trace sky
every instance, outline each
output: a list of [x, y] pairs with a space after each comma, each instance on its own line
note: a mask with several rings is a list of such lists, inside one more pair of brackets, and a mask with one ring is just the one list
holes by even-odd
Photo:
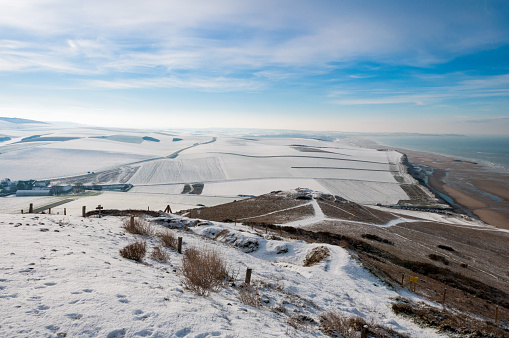
[[0, 116], [50, 121], [68, 121], [93, 125], [166, 129], [177, 128], [258, 128], [358, 132], [405, 132], [482, 134], [509, 134], [509, 1], [390, 1], [327, 1], [271, 0], [243, 1], [95, 0], [79, 1], [57, 0], [0, 0]]

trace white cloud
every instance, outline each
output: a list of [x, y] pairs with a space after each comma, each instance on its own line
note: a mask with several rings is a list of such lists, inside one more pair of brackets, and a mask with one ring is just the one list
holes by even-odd
[[203, 77], [167, 77], [165, 78], [156, 78], [134, 79], [118, 81], [99, 80], [91, 81], [87, 83], [90, 88], [117, 89], [150, 88], [184, 88], [211, 91], [256, 91], [263, 88], [263, 83], [255, 81], [220, 77], [215, 78]]

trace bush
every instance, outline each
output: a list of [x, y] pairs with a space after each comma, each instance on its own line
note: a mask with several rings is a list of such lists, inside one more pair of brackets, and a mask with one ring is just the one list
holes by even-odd
[[151, 258], [161, 262], [165, 262], [169, 261], [169, 257], [167, 253], [163, 248], [159, 247], [155, 247], [152, 252], [151, 254]]
[[311, 250], [306, 256], [304, 260], [304, 266], [307, 267], [312, 266], [317, 264], [322, 260], [327, 258], [330, 256], [330, 252], [328, 248], [324, 246], [320, 246]]
[[128, 245], [119, 251], [121, 256], [125, 258], [140, 262], [142, 261], [146, 253], [146, 242], [143, 240], [139, 240], [135, 242]]
[[443, 263], [445, 265], [449, 265], [450, 262], [444, 257], [440, 255], [433, 254], [429, 254], [428, 257], [433, 260], [436, 261]]
[[184, 286], [197, 294], [201, 296], [205, 296], [211, 291], [217, 291], [225, 282], [228, 277], [228, 269], [225, 261], [218, 251], [208, 248], [189, 248], [184, 253], [182, 261], [182, 273]]
[[248, 284], [243, 284], [240, 288], [238, 298], [243, 304], [251, 306], [257, 308], [261, 307], [261, 303], [260, 296], [258, 292], [258, 289]]
[[390, 338], [409, 338], [407, 334], [402, 334], [388, 327], [373, 322], [367, 323], [361, 316], [349, 317], [337, 312], [331, 311], [320, 314], [320, 322], [323, 332], [329, 335], [341, 335], [341, 337], [348, 338], [359, 337], [362, 327], [367, 324], [369, 328], [369, 337]]
[[157, 236], [161, 241], [164, 246], [174, 250], [176, 251], [178, 246], [178, 240], [174, 233], [168, 230], [165, 230], [157, 235]]
[[339, 334], [343, 337], [356, 337], [361, 327], [366, 323], [363, 319], [359, 317], [348, 317], [337, 312], [331, 311], [320, 314], [320, 320], [321, 326], [323, 330], [326, 334], [333, 335]]
[[132, 219], [134, 220], [131, 223], [131, 218], [128, 218], [124, 219], [122, 228], [123, 228], [128, 232], [132, 234], [137, 234], [147, 236], [151, 236], [153, 233], [152, 227], [144, 220], [141, 218], [137, 217]]

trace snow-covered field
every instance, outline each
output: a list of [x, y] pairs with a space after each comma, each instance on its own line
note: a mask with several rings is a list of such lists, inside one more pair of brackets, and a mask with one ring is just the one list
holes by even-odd
[[[100, 184], [128, 183], [134, 186], [129, 192], [120, 194], [105, 193], [99, 196], [83, 198], [64, 207], [81, 211], [81, 205], [122, 205], [143, 209], [147, 207], [162, 208], [167, 204], [175, 205], [174, 211], [202, 204], [208, 206], [250, 195], [260, 195], [276, 190], [288, 190], [301, 187], [341, 196], [352, 201], [365, 204], [394, 204], [409, 197], [401, 187], [402, 183], [412, 183], [412, 179], [405, 174], [400, 164], [401, 154], [393, 151], [379, 151], [341, 143], [298, 138], [239, 136], [185, 132], [166, 132], [59, 126], [48, 124], [10, 124], [6, 122], [0, 125], [0, 134], [11, 136], [11, 140], [0, 143], [0, 172], [2, 177], [14, 180], [43, 179], [83, 175], [88, 175], [85, 182]], [[185, 185], [195, 183], [204, 184], [201, 195], [180, 195]], [[0, 198], [0, 210], [7, 212], [18, 212], [19, 206], [12, 207], [10, 202]]]
[[[161, 263], [146, 257], [141, 264], [120, 257], [119, 250], [139, 236], [127, 234], [121, 229], [122, 219], [117, 217], [85, 218], [70, 216], [1, 214], [0, 219], [0, 255], [2, 259], [0, 279], [0, 330], [5, 337], [208, 337], [288, 336], [295, 337], [324, 336], [319, 329], [319, 315], [326, 311], [337, 311], [349, 316], [360, 316], [369, 322], [373, 321], [414, 337], [432, 337], [441, 336], [431, 329], [423, 328], [391, 311], [391, 302], [398, 296], [420, 300], [406, 291], [389, 289], [369, 273], [341, 247], [326, 245], [331, 254], [328, 259], [312, 267], [303, 267], [303, 260], [306, 254], [320, 244], [308, 244], [304, 242], [256, 235], [247, 227], [212, 222], [183, 231], [175, 231], [184, 239], [184, 248], [205, 246], [217, 249], [236, 273], [235, 286], [229, 284], [207, 297], [197, 296], [182, 286], [180, 270], [182, 256], [168, 249], [170, 263]], [[264, 300], [260, 309], [243, 304], [239, 299], [239, 286], [248, 267], [253, 269], [252, 283]], [[298, 315], [306, 316], [315, 321], [296, 329], [288, 324]], [[241, 243], [250, 242], [258, 242], [258, 249], [249, 253], [243, 252]], [[228, 241], [211, 240], [222, 230], [229, 231]], [[147, 238], [149, 253], [158, 242], [153, 238]], [[161, 231], [162, 225], [153, 224], [154, 230]]]

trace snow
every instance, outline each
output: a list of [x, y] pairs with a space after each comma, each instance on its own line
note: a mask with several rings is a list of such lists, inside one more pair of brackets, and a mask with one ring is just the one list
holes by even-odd
[[[120, 257], [118, 251], [137, 237], [123, 232], [121, 228], [122, 219], [116, 217], [94, 218], [48, 215], [4, 215], [0, 216], [0, 254], [2, 258], [0, 285], [1, 308], [0, 331], [7, 337], [53, 337], [57, 336], [118, 337], [128, 336], [163, 337], [206, 337], [210, 336], [235, 337], [258, 336], [288, 336], [297, 337], [324, 336], [314, 324], [302, 329], [295, 329], [288, 324], [288, 318], [296, 313], [312, 317], [317, 323], [320, 313], [331, 310], [375, 320], [400, 332], [419, 337], [439, 337], [439, 333], [427, 328], [422, 328], [405, 318], [394, 314], [390, 307], [393, 298], [400, 295], [399, 291], [390, 289], [364, 269], [348, 252], [340, 247], [325, 245], [331, 252], [329, 259], [311, 267], [303, 267], [302, 262], [306, 254], [319, 244], [285, 239], [277, 241], [272, 234], [260, 237], [244, 226], [209, 222], [204, 225], [176, 231], [183, 237], [184, 248], [205, 246], [217, 249], [237, 273], [234, 286], [227, 285], [206, 297], [197, 296], [183, 287], [179, 272], [182, 256], [169, 250], [170, 263], [159, 263], [147, 257], [141, 264]], [[238, 298], [239, 287], [247, 267], [253, 268], [252, 283], [268, 302], [257, 309], [241, 303]], [[212, 234], [225, 229], [235, 241], [212, 240]], [[254, 239], [258, 242], [258, 250], [247, 253], [242, 248], [246, 241]], [[156, 244], [156, 239], [148, 238], [149, 252]], [[418, 301], [418, 297], [401, 290], [402, 295]], [[274, 311], [276, 306], [285, 306], [287, 313]], [[153, 228], [161, 230], [162, 226], [152, 223]]]
[[[154, 194], [158, 194], [162, 203], [179, 204], [184, 208], [199, 204], [215, 205], [217, 198], [231, 199], [243, 195], [257, 195], [276, 190], [287, 190], [299, 187], [305, 187], [342, 196], [357, 203], [376, 204], [393, 204], [408, 198], [393, 175], [401, 176], [407, 184], [411, 181], [400, 164], [401, 154], [393, 151], [380, 151], [332, 142], [309, 139], [274, 137], [270, 138], [251, 138], [222, 135], [191, 134], [180, 131], [170, 133], [139, 130], [55, 126], [51, 125], [18, 125], [13, 128], [8, 125], [0, 125], [0, 133], [10, 135], [13, 139], [0, 145], [0, 173], [11, 180], [24, 179], [44, 179], [86, 174], [103, 170], [113, 170], [109, 175], [101, 175], [99, 184], [127, 183], [135, 185], [130, 192], [118, 197], [130, 205], [137, 197], [141, 205], [157, 203]], [[184, 184], [204, 183], [203, 196], [186, 196], [183, 203], [178, 196]], [[80, 137], [76, 140], [17, 143], [21, 138], [39, 135], [47, 137]], [[124, 140], [140, 139], [145, 136], [156, 138], [161, 142], [144, 141], [140, 143], [121, 142]], [[172, 141], [178, 137], [182, 141]], [[111, 137], [106, 139], [96, 137]]]
[[142, 163], [140, 167], [128, 182], [131, 184], [152, 184], [208, 181], [225, 179], [226, 177], [217, 158], [201, 158], [193, 160], [165, 159]]
[[0, 154], [0, 171], [4, 177], [8, 177], [12, 180], [41, 179], [53, 178], [71, 175], [76, 175], [94, 171], [98, 171], [125, 164], [147, 159], [148, 157], [144, 155], [124, 154], [120, 153], [90, 150], [76, 150], [54, 149], [39, 147], [32, 147], [26, 149], [11, 151]]

